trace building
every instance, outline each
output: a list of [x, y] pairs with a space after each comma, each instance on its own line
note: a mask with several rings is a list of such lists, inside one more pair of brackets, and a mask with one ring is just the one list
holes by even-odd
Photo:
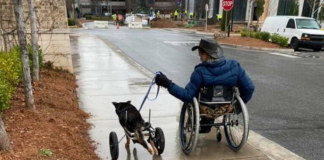
[[[38, 33], [38, 43], [41, 48], [44, 61], [49, 61], [53, 62], [54, 66], [69, 70], [71, 72], [73, 72], [71, 53], [69, 36], [70, 34], [68, 27], [67, 20], [66, 5], [65, 0], [39, 0], [34, 2], [35, 9]], [[0, 30], [0, 51], [7, 51], [14, 46], [18, 45], [18, 41], [16, 29], [16, 25], [17, 25], [14, 12], [14, 7], [12, 1], [4, 0], [0, 0], [0, 15], [1, 13], [0, 22], [1, 25]], [[29, 15], [29, 11], [27, 1], [23, 1], [23, 10], [25, 21], [25, 25], [27, 41], [30, 45], [31, 38], [30, 23], [28, 13]]]
[[[221, 6], [222, 0], [186, 0], [185, 2], [188, 13], [192, 12], [200, 18], [204, 18], [204, 6], [206, 3], [209, 4], [210, 12], [208, 17], [213, 17], [217, 14], [223, 14], [222, 4]], [[259, 19], [261, 22], [264, 21], [267, 16], [288, 15], [290, 7], [294, 0], [265, 0], [264, 11], [263, 15]], [[233, 18], [234, 22], [239, 23], [246, 23], [248, 20], [248, 11], [249, 11], [248, 7], [251, 0], [234, 0], [234, 6], [232, 10]], [[307, 0], [297, 0], [299, 5], [299, 9], [298, 16], [312, 17], [311, 13], [312, 10]], [[256, 22], [255, 11], [257, 7], [255, 2], [252, 8], [252, 13], [251, 17]], [[314, 14], [314, 18], [316, 19], [320, 9], [318, 9]], [[318, 0], [319, 3], [324, 3], [324, 0]], [[320, 6], [315, 6], [315, 11], [318, 7]]]

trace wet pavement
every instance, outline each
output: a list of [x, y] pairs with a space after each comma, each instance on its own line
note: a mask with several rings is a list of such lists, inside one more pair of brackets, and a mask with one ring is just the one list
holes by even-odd
[[[89, 131], [92, 140], [97, 143], [96, 153], [103, 159], [111, 159], [109, 148], [109, 132], [115, 131], [120, 139], [124, 134], [122, 127], [120, 125], [112, 102], [124, 102], [131, 100], [133, 105], [139, 107], [147, 91], [150, 82], [154, 75], [153, 73], [147, 70], [123, 54], [118, 48], [91, 35], [83, 34], [71, 35], [71, 46], [74, 71], [77, 79], [79, 103], [81, 108], [92, 115], [89, 121], [94, 127]], [[196, 160], [219, 159], [300, 159], [300, 157], [271, 141], [251, 131], [247, 144], [238, 152], [233, 152], [227, 145], [225, 138], [220, 142], [216, 142], [216, 137], [215, 128], [210, 134], [200, 134], [196, 149], [192, 154], [188, 156], [182, 153], [181, 148], [178, 143], [179, 139], [178, 135], [179, 115], [182, 103], [169, 94], [165, 89], [161, 89], [159, 96], [155, 101], [147, 101], [144, 106], [141, 112], [144, 120], [148, 121], [149, 110], [151, 109], [151, 122], [154, 127], [159, 127], [163, 129], [166, 140], [164, 153], [160, 156], [152, 156], [140, 145], [131, 143], [130, 148], [127, 150], [124, 146], [126, 139], [123, 139], [119, 145], [119, 159], [139, 159], [143, 160], [152, 159], [163, 159], [168, 160], [185, 159]], [[156, 87], [153, 87], [150, 97], [154, 97], [156, 92]]]

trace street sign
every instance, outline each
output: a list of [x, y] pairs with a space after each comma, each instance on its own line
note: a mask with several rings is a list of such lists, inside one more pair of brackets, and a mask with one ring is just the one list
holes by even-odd
[[230, 11], [233, 7], [234, 5], [233, 0], [223, 0], [222, 3], [223, 10], [228, 11]]

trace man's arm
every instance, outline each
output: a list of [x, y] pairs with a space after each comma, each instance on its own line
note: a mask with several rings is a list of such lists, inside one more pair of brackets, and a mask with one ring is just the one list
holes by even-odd
[[174, 83], [171, 84], [168, 88], [169, 93], [179, 99], [183, 101], [184, 102], [190, 102], [194, 99], [192, 98], [197, 94], [200, 87], [202, 83], [202, 76], [195, 70], [192, 74], [190, 80], [190, 82], [185, 86], [187, 87], [183, 88]]
[[246, 74], [244, 69], [239, 65], [239, 69], [238, 82], [238, 86], [242, 100], [246, 103], [251, 99], [255, 88], [251, 80], [247, 74]]

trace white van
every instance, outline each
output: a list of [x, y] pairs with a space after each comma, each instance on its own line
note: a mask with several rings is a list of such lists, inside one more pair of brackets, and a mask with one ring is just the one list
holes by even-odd
[[320, 51], [321, 49], [324, 45], [324, 31], [321, 30], [319, 25], [314, 19], [306, 17], [288, 16], [273, 16], [271, 17], [267, 17], [262, 26], [261, 31], [269, 32], [270, 34], [277, 33], [288, 38], [289, 38], [288, 43], [292, 49], [293, 48], [296, 51], [299, 47], [306, 48], [310, 48], [314, 50], [315, 51]]

